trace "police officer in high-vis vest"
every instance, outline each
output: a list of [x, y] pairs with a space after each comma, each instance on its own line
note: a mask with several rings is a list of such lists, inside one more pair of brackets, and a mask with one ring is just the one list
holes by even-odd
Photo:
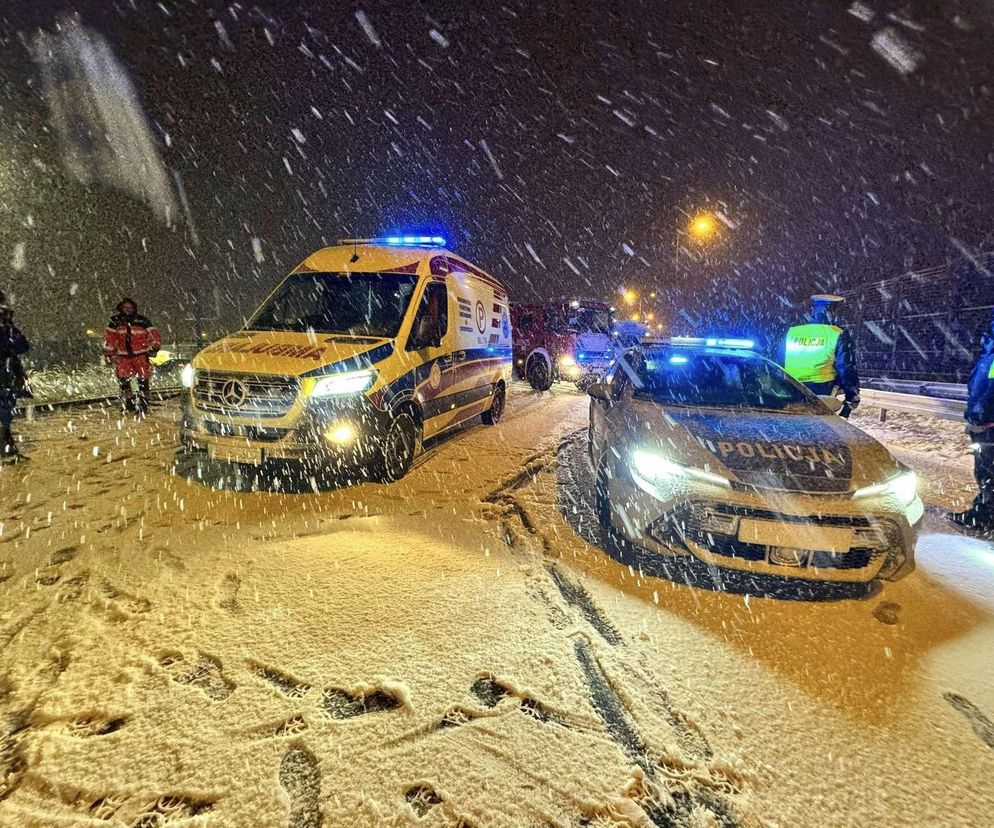
[[968, 384], [968, 398], [964, 415], [967, 422], [967, 431], [973, 444], [974, 454], [974, 472], [979, 491], [970, 508], [965, 511], [949, 515], [955, 522], [965, 527], [987, 533], [994, 531], [994, 320], [991, 329], [984, 333], [981, 342], [980, 354], [973, 368]]
[[839, 412], [845, 418], [860, 404], [859, 381], [853, 340], [849, 333], [837, 325], [835, 310], [843, 300], [840, 296], [820, 294], [811, 297], [812, 307], [810, 323], [790, 327], [784, 341], [783, 364], [786, 372], [820, 396], [834, 396], [837, 388], [845, 394], [845, 400]]

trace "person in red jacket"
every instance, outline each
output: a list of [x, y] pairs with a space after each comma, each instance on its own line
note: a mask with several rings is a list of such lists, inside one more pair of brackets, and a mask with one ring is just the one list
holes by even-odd
[[[139, 314], [136, 302], [126, 297], [117, 305], [115, 314], [111, 318], [106, 331], [104, 349], [105, 358], [115, 367], [115, 373], [119, 381], [124, 410], [143, 416], [147, 412], [152, 371], [150, 360], [158, 351], [161, 346], [161, 337], [157, 328], [144, 316]], [[136, 404], [132, 385], [132, 377], [137, 378], [138, 392]]]

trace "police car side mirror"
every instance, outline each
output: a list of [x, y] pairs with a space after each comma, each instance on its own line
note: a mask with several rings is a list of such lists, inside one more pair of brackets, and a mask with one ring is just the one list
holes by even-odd
[[610, 402], [612, 398], [611, 388], [609, 384], [600, 382], [596, 382], [588, 387], [587, 392], [590, 397], [596, 400], [604, 402]]

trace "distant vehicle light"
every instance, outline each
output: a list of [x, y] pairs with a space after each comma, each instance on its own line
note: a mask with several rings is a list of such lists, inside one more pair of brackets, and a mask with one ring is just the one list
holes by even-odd
[[570, 302], [570, 308], [576, 309], [580, 307], [580, 305], [579, 301], [575, 300], [574, 300]]
[[688, 358], [684, 356], [680, 355], [674, 355], [669, 358], [669, 362], [672, 364], [684, 364], [688, 363]]

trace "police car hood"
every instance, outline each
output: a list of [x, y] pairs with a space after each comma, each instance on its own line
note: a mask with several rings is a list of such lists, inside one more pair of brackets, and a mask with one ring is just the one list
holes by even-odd
[[646, 402], [635, 402], [639, 412], [641, 441], [682, 464], [709, 470], [745, 484], [787, 491], [830, 493], [847, 492], [886, 480], [899, 472], [901, 467], [881, 444], [842, 418], [832, 415], [783, 414], [759, 411], [666, 407]]
[[392, 340], [340, 335], [313, 334], [278, 331], [255, 332], [241, 331], [212, 344], [199, 353], [193, 360], [193, 366], [197, 371], [263, 374], [298, 377], [338, 363], [345, 370], [366, 367], [386, 357], [393, 351]]

